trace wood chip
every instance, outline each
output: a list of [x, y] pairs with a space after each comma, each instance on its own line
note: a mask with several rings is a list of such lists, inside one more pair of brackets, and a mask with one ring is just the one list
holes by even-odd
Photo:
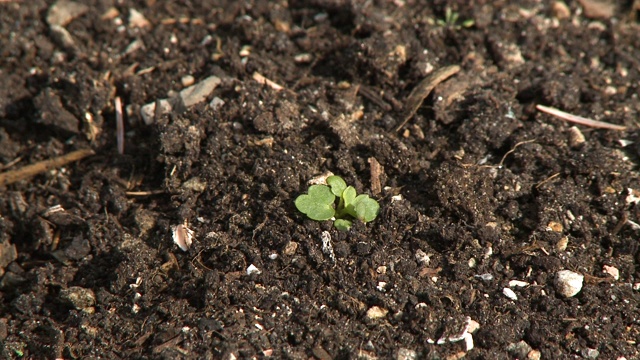
[[368, 162], [370, 166], [371, 188], [373, 195], [379, 195], [382, 189], [381, 182], [381, 176], [383, 173], [383, 169], [375, 157], [368, 158]]

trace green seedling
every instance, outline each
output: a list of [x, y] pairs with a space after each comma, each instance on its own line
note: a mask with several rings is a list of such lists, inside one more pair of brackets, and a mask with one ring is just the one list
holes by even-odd
[[445, 10], [445, 19], [437, 19], [436, 22], [437, 25], [443, 27], [450, 28], [454, 30], [459, 30], [464, 27], [465, 28], [470, 28], [475, 24], [473, 19], [469, 19], [465, 20], [460, 24], [458, 22], [459, 18], [459, 14], [451, 10], [448, 6]]
[[[379, 203], [365, 194], [358, 195], [354, 186], [347, 186], [346, 182], [339, 176], [331, 176], [326, 179], [327, 185], [313, 185], [309, 187], [307, 194], [300, 195], [295, 201], [296, 208], [313, 220], [322, 221], [331, 219], [335, 219], [334, 226], [339, 230], [347, 230], [352, 226], [352, 222], [355, 218], [365, 223], [373, 220], [377, 217], [379, 210]], [[337, 208], [335, 206], [336, 197], [338, 200]]]

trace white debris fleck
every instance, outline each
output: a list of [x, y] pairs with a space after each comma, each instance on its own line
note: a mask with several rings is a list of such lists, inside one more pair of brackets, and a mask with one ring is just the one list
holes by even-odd
[[495, 278], [494, 277], [492, 274], [488, 273], [483, 273], [485, 274], [475, 275], [474, 276], [474, 277], [480, 279], [484, 281], [491, 281]]
[[466, 351], [469, 351], [473, 349], [474, 348], [474, 344], [472, 334], [468, 333], [466, 333], [464, 337], [465, 344], [466, 348]]
[[329, 177], [335, 175], [330, 171], [328, 171], [311, 179], [308, 182], [309, 185], [326, 185], [326, 179]]
[[612, 276], [615, 280], [619, 280], [619, 271], [616, 267], [605, 265], [603, 267], [603, 272], [604, 272]]
[[526, 287], [530, 285], [529, 283], [524, 281], [518, 280], [513, 280], [509, 281], [509, 287]]
[[418, 262], [419, 263], [425, 265], [429, 265], [430, 261], [430, 256], [423, 251], [424, 250], [418, 249], [415, 254], [415, 257]]
[[507, 287], [505, 287], [502, 292], [503, 294], [503, 295], [512, 300], [515, 301], [518, 299], [517, 295], [514, 291]]
[[132, 27], [136, 27], [140, 28], [149, 27], [151, 26], [151, 23], [146, 19], [142, 13], [134, 9], [130, 9], [129, 20], [129, 25]]
[[327, 231], [323, 231], [321, 235], [322, 245], [322, 250], [325, 255], [329, 256], [332, 261], [336, 263], [336, 258], [334, 252], [331, 242], [331, 236], [329, 232]]
[[627, 205], [632, 203], [637, 204], [640, 202], [640, 192], [631, 188], [628, 188], [628, 192], [629, 194], [626, 198]]
[[583, 284], [584, 276], [575, 272], [568, 270], [562, 270], [557, 272], [554, 282], [555, 287], [557, 292], [562, 296], [567, 298], [572, 297], [579, 293], [582, 288]]
[[396, 195], [395, 195], [391, 197], [391, 201], [392, 203], [394, 202], [403, 200], [403, 196], [400, 194]]
[[140, 306], [139, 305], [134, 303], [131, 310], [133, 314], [137, 314], [140, 310]]
[[376, 306], [374, 306], [367, 310], [367, 317], [370, 319], [378, 319], [383, 318], [387, 315], [388, 311], [389, 310]]
[[255, 323], [254, 325], [256, 328], [260, 330], [264, 330], [264, 327], [260, 324], [259, 323]]
[[247, 275], [258, 274], [262, 273], [261, 272], [254, 264], [250, 264], [252, 265], [249, 265], [246, 271]]
[[269, 259], [272, 260], [276, 260], [278, 258], [278, 254], [277, 253], [273, 253], [269, 255]]
[[380, 281], [377, 286], [378, 287], [376, 287], [379, 291], [384, 292], [386, 291], [385, 286], [386, 288], [387, 283], [383, 281]]
[[183, 251], [188, 251], [191, 245], [194, 234], [193, 230], [189, 229], [185, 220], [184, 224], [181, 224], [173, 227], [173, 242]]

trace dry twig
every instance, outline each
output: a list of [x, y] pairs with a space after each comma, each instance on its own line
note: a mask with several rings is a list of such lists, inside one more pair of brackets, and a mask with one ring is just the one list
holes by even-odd
[[567, 113], [558, 109], [552, 107], [548, 107], [543, 105], [536, 105], [536, 109], [540, 111], [556, 117], [563, 120], [590, 127], [622, 131], [626, 130], [626, 127], [605, 122], [598, 121]]
[[460, 71], [460, 66], [456, 65], [451, 65], [437, 70], [417, 84], [408, 97], [407, 100], [402, 123], [395, 129], [398, 131], [411, 119], [421, 105], [424, 100], [438, 84]]
[[90, 149], [82, 149], [51, 159], [32, 164], [16, 170], [10, 171], [0, 174], [0, 186], [8, 185], [13, 183], [36, 175], [68, 164], [82, 159], [86, 157], [94, 154], [94, 151]]

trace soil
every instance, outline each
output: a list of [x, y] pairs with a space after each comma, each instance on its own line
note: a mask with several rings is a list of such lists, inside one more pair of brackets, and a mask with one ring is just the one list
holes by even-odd
[[[96, 0], [81, 2], [0, 0], [0, 156], [4, 174], [87, 148], [95, 153], [9, 184], [0, 189], [0, 357], [10, 359], [236, 359], [240, 358], [317, 359], [632, 359], [640, 357], [640, 316], [638, 138], [640, 71], [639, 3], [585, 0], [561, 2], [521, 1], [232, 1]], [[296, 210], [293, 199], [307, 191], [309, 181], [330, 171], [381, 203], [376, 220], [338, 232], [330, 221], [314, 222]], [[623, 131], [576, 125], [535, 110], [538, 104], [626, 127]], [[582, 289], [573, 297], [560, 294], [556, 273], [567, 269], [583, 276]], [[194, 102], [183, 99], [177, 93], [214, 75], [215, 86]], [[116, 96], [124, 105], [124, 153], [119, 153]], [[173, 241], [188, 236], [193, 231], [192, 245], [184, 252]], [[443, 68], [452, 73], [429, 84], [422, 81]], [[146, 117], [140, 116], [143, 105], [157, 106]]]

